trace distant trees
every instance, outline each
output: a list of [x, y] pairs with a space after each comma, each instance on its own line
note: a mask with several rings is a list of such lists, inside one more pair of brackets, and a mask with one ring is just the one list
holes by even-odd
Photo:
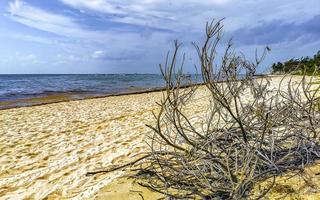
[[308, 75], [312, 75], [315, 71], [318, 75], [320, 72], [320, 51], [319, 51], [312, 57], [303, 57], [299, 59], [291, 59], [282, 63], [281, 62], [273, 63], [272, 68], [272, 72], [276, 74], [288, 73], [297, 74], [301, 74], [305, 73]]

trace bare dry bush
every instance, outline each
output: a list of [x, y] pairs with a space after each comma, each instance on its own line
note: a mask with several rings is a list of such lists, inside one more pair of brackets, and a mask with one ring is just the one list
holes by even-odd
[[256, 62], [250, 62], [242, 55], [235, 54], [231, 40], [227, 46], [222, 57], [221, 64], [216, 64], [216, 50], [221, 40], [223, 24], [219, 21], [206, 25], [206, 39], [202, 45], [194, 44], [198, 54], [203, 82], [209, 94], [208, 99], [210, 103], [204, 116], [195, 121], [187, 113], [188, 105], [194, 101], [194, 93], [199, 89], [197, 85], [186, 88], [182, 86], [191, 82], [183, 75], [182, 68], [184, 61], [178, 66], [177, 58], [179, 53], [180, 44], [176, 41], [173, 54], [167, 56], [165, 64], [160, 66], [163, 77], [166, 82], [166, 88], [162, 100], [159, 104], [160, 112], [155, 115], [155, 125], [148, 125], [153, 131], [149, 141], [150, 151], [147, 155], [129, 164], [136, 164], [140, 161], [146, 161], [139, 167], [131, 169], [139, 172], [134, 176], [140, 179], [139, 184], [166, 195], [171, 198], [178, 199], [198, 198], [207, 199], [240, 199], [249, 197], [253, 199], [258, 199], [266, 195], [273, 186], [274, 182], [266, 188], [262, 188], [259, 196], [252, 196], [251, 191], [255, 183], [280, 174], [289, 170], [302, 170], [305, 165], [312, 163], [320, 157], [319, 139], [320, 121], [320, 116], [318, 107], [320, 86], [311, 85], [312, 77], [301, 77], [301, 81], [297, 83], [293, 81], [291, 76], [284, 76], [278, 87], [271, 87], [270, 77], [255, 77], [256, 71], [269, 49], [265, 49], [261, 56], [256, 55]]

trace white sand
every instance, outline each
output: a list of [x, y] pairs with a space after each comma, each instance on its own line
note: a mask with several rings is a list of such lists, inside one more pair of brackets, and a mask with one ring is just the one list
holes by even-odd
[[81, 199], [94, 196], [97, 191], [118, 176], [124, 172], [117, 172], [106, 175], [102, 175], [87, 177], [86, 172], [128, 160], [145, 146], [143, 139], [149, 129], [144, 125], [152, 120], [151, 111], [157, 108], [153, 103], [160, 97], [160, 93], [145, 94], [103, 98], [60, 103], [39, 106], [5, 110], [0, 111], [0, 199], [17, 199], [30, 198], [39, 199], [47, 197], [52, 198], [68, 198]]
[[[162, 96], [160, 91], [152, 93], [132, 95], [58, 103], [39, 106], [19, 108], [0, 111], [0, 199], [41, 199], [45, 198], [52, 199], [77, 199], [94, 198], [102, 188], [124, 173], [120, 171], [92, 176], [85, 176], [86, 172], [116, 164], [120, 164], [131, 160], [134, 155], [147, 150], [144, 139], [150, 130], [144, 125], [153, 123], [152, 111], [157, 111], [156, 103]], [[196, 95], [197, 100], [193, 107], [193, 115], [204, 110], [206, 92], [202, 88]], [[280, 78], [273, 78], [272, 83], [277, 84]]]

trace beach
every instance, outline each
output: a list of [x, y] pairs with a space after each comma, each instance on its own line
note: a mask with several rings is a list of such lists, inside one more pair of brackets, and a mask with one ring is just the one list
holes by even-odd
[[39, 199], [47, 197], [52, 198], [68, 198], [79, 199], [91, 197], [115, 178], [122, 175], [122, 171], [89, 177], [84, 175], [90, 171], [127, 161], [136, 154], [142, 152], [146, 145], [143, 141], [145, 134], [149, 131], [145, 124], [152, 121], [152, 113], [156, 108], [154, 102], [162, 96], [159, 92], [137, 95], [132, 95], [67, 102], [5, 110], [0, 111], [1, 128], [0, 151], [0, 198], [32, 198]]
[[[0, 199], [90, 199], [101, 198], [112, 184], [127, 172], [121, 170], [105, 174], [99, 174], [92, 176], [86, 176], [87, 172], [125, 163], [130, 161], [139, 154], [149, 150], [145, 140], [151, 130], [144, 124], [154, 124], [153, 112], [157, 112], [158, 108], [156, 104], [162, 97], [162, 91], [139, 94], [135, 94], [62, 102], [36, 106], [0, 110]], [[196, 91], [192, 114], [195, 118], [206, 110], [208, 92], [203, 85]], [[277, 86], [281, 79], [277, 77], [273, 77], [270, 85]]]

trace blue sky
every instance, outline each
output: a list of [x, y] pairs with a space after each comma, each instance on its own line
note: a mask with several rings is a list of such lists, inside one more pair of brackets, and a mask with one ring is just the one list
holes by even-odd
[[265, 60], [262, 71], [268, 67], [273, 62], [291, 58], [312, 55], [320, 49], [320, 0], [209, 0], [120, 0], [55, 0], [50, 1], [38, 0], [0, 0], [0, 73], [158, 73], [158, 64], [162, 62], [167, 50], [172, 47], [172, 40], [177, 39], [185, 43], [183, 49], [187, 54], [188, 62], [186, 66], [186, 71], [193, 72], [193, 64], [197, 63], [194, 50], [190, 44], [191, 41], [201, 41], [205, 22], [212, 19], [225, 17], [225, 38], [233, 37], [236, 49], [242, 52], [250, 59], [254, 54], [255, 48], [262, 49], [267, 44], [272, 50]]

